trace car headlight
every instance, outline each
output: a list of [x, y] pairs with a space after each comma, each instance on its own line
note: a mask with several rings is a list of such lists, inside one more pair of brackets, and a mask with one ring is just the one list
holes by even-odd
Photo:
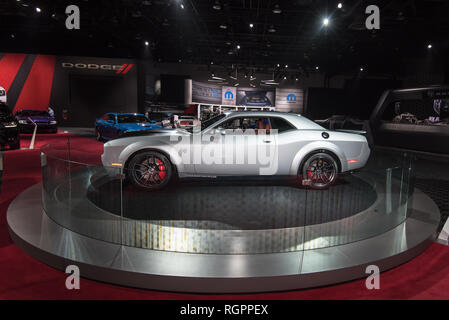
[[6, 122], [8, 123], [3, 123], [4, 127], [7, 128], [12, 128], [17, 127], [17, 123], [15, 122]]
[[27, 121], [25, 120], [19, 120], [19, 124], [27, 124]]
[[57, 121], [50, 121], [51, 126], [52, 125], [57, 124]]

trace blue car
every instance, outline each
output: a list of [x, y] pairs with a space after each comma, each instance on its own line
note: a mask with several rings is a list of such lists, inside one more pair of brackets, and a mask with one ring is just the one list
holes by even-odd
[[97, 118], [95, 124], [95, 131], [96, 137], [98, 141], [115, 139], [120, 137], [125, 134], [130, 132], [145, 131], [156, 129], [163, 129], [163, 126], [157, 125], [155, 121], [150, 120], [142, 114], [130, 113], [108, 113], [101, 117], [102, 118]]

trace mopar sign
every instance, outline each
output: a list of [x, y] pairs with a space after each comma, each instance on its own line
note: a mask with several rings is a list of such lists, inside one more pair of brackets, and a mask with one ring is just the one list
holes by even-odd
[[225, 94], [225, 99], [230, 99], [230, 100], [234, 99], [234, 95], [231, 91], [227, 91]]
[[297, 101], [296, 95], [292, 94], [289, 94], [286, 99], [288, 101], [286, 102], [290, 102], [292, 103]]

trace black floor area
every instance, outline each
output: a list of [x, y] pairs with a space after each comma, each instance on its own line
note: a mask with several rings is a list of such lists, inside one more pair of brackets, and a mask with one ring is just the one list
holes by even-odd
[[131, 185], [123, 185], [123, 198], [120, 198], [120, 183], [116, 180], [100, 184], [95, 188], [91, 186], [88, 192], [88, 199], [97, 206], [109, 212], [120, 215], [121, 209], [124, 217], [136, 220], [195, 221], [210, 221], [206, 228], [213, 229], [258, 230], [290, 228], [308, 225], [320, 224], [345, 218], [361, 212], [371, 206], [377, 198], [377, 194], [370, 184], [355, 176], [348, 176], [340, 179], [337, 184], [328, 190], [321, 191], [309, 190], [299, 187], [290, 181], [230, 180], [189, 181], [179, 182], [165, 189], [155, 192], [142, 191]]

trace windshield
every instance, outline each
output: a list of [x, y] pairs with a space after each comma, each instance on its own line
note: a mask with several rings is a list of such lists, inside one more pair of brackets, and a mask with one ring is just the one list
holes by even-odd
[[27, 110], [18, 112], [19, 117], [20, 116], [29, 117], [37, 116], [46, 117], [50, 117], [49, 113], [47, 111], [31, 110]]
[[4, 104], [0, 104], [0, 114], [4, 116], [5, 115], [9, 115], [11, 112], [8, 106]]
[[118, 123], [148, 123], [149, 121], [145, 116], [141, 115], [117, 115], [117, 119]]
[[225, 114], [221, 114], [215, 117], [214, 117], [202, 122], [201, 125], [201, 129], [203, 130], [211, 126], [217, 122], [222, 119], [226, 116]]

